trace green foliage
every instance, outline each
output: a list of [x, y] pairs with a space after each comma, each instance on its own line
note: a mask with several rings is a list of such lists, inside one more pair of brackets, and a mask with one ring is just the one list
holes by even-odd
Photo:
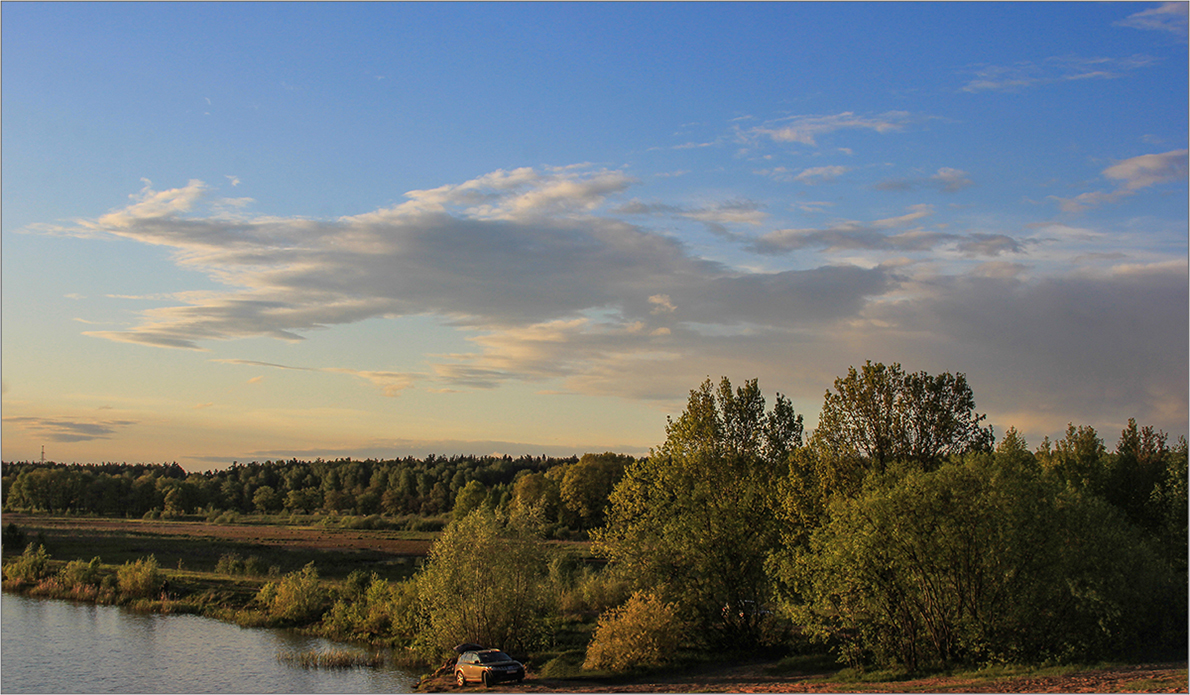
[[946, 373], [935, 376], [926, 373], [906, 374], [899, 364], [885, 365], [868, 361], [858, 372], [851, 366], [847, 375], [834, 381], [835, 392], [826, 392], [818, 426], [814, 434], [826, 449], [841, 457], [861, 457], [877, 471], [894, 461], [911, 461], [925, 468], [936, 467], [947, 456], [974, 450], [990, 450], [993, 439], [992, 428], [979, 425], [986, 417], [974, 412], [974, 396], [963, 375]]
[[304, 624], [318, 620], [327, 608], [328, 599], [327, 594], [320, 581], [317, 569], [312, 561], [301, 570], [286, 574], [279, 582], [271, 582], [262, 587], [257, 597], [258, 602], [264, 604], [272, 617], [295, 624]]
[[99, 557], [94, 557], [90, 562], [86, 562], [81, 559], [72, 560], [65, 565], [59, 574], [62, 584], [67, 587], [98, 586], [102, 580], [101, 569], [101, 561]]
[[538, 637], [542, 618], [550, 608], [550, 598], [543, 589], [549, 566], [549, 547], [541, 540], [541, 517], [527, 510], [504, 518], [481, 507], [449, 525], [431, 548], [427, 562], [417, 579], [419, 595], [429, 623], [423, 637], [428, 645], [443, 652], [463, 641], [527, 651]]
[[763, 605], [770, 597], [770, 582], [765, 570], [765, 557], [778, 546], [780, 535], [772, 498], [777, 482], [784, 474], [787, 456], [801, 444], [802, 424], [785, 398], [778, 396], [774, 409], [766, 414], [764, 399], [754, 379], [733, 392], [730, 382], [724, 377], [716, 390], [709, 379], [691, 394], [685, 413], [667, 425], [667, 441], [647, 459], [632, 464], [612, 494], [607, 526], [594, 532], [595, 550], [604, 555], [639, 588], [647, 588], [666, 600], [679, 601], [687, 607], [702, 630], [713, 632], [723, 643], [746, 644], [760, 640], [760, 622], [757, 611], [736, 610], [732, 607]]
[[2, 567], [6, 579], [22, 583], [35, 583], [48, 574], [49, 555], [43, 545], [30, 543], [25, 549], [23, 554], [11, 560]]
[[221, 555], [215, 567], [216, 573], [234, 576], [259, 576], [267, 573], [267, 569], [258, 556], [250, 556], [246, 559], [235, 552], [229, 552]]
[[587, 529], [602, 526], [605, 520], [605, 512], [611, 492], [624, 475], [627, 466], [635, 462], [633, 457], [606, 452], [602, 454], [585, 454], [576, 464], [566, 467], [559, 488], [561, 501], [575, 516], [580, 527]]
[[621, 607], [609, 610], [600, 617], [583, 665], [584, 669], [623, 672], [656, 667], [670, 663], [675, 655], [675, 645], [685, 643], [691, 627], [681, 616], [681, 609], [677, 604], [664, 602], [653, 594], [638, 591]]
[[1137, 534], [1106, 502], [1053, 483], [1034, 464], [1005, 454], [974, 454], [932, 472], [897, 466], [870, 480], [859, 497], [837, 499], [831, 506], [829, 520], [813, 535], [808, 549], [793, 554], [779, 570], [801, 600], [786, 607], [819, 638], [836, 642], [846, 660], [858, 665], [869, 658], [884, 666], [898, 664], [911, 670], [948, 663], [1085, 658], [1121, 652], [1138, 637], [1141, 626], [1152, 618], [1153, 598], [1164, 582], [1161, 568]]
[[25, 546], [25, 533], [18, 525], [13, 522], [9, 522], [5, 527], [0, 538], [0, 545], [11, 550]]
[[117, 569], [117, 583], [120, 593], [129, 598], [146, 598], [158, 595], [161, 591], [163, 577], [155, 556], [150, 555], [135, 561], [127, 562]]
[[354, 571], [341, 588], [340, 595], [323, 618], [322, 623], [327, 635], [337, 639], [378, 643], [382, 642], [397, 646], [408, 647], [413, 645], [424, 623], [418, 604], [417, 586], [412, 582], [392, 583], [373, 573], [370, 578]]

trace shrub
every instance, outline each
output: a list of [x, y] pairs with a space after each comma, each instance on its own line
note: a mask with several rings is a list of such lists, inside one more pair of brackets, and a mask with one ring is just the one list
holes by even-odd
[[4, 576], [8, 579], [23, 583], [28, 582], [33, 583], [45, 577], [48, 572], [48, 564], [49, 556], [43, 545], [28, 544], [23, 554], [12, 560], [4, 566]]
[[159, 593], [162, 583], [162, 577], [157, 560], [153, 554], [133, 562], [127, 562], [117, 570], [117, 584], [121, 593], [128, 597], [137, 598], [147, 598]]
[[302, 570], [286, 574], [279, 583], [268, 583], [262, 589], [257, 599], [267, 605], [270, 613], [273, 617], [296, 623], [308, 623], [319, 619], [325, 610], [327, 601], [326, 593], [319, 581], [318, 572], [313, 562], [305, 566]]
[[583, 665], [584, 669], [622, 672], [660, 666], [673, 660], [674, 644], [683, 642], [689, 626], [680, 616], [676, 604], [663, 602], [651, 593], [638, 591], [621, 607], [609, 610], [600, 617]]
[[100, 557], [94, 557], [89, 563], [79, 559], [71, 561], [60, 571], [61, 582], [67, 587], [98, 586], [101, 580], [100, 571]]

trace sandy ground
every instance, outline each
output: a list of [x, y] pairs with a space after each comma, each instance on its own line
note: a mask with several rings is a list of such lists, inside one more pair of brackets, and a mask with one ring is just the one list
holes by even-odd
[[[764, 674], [764, 664], [728, 668], [718, 672], [684, 676], [680, 674], [632, 683], [573, 680], [558, 681], [535, 678], [532, 674], [521, 684], [503, 684], [492, 688], [491, 692], [672, 693], [707, 692], [744, 693], [931, 692], [1073, 693], [1157, 692], [1162, 693], [1187, 693], [1187, 665], [1182, 663], [1126, 666], [1105, 670], [1092, 670], [1056, 677], [1027, 677], [992, 680], [980, 680], [939, 677], [880, 683], [847, 683], [831, 682], [821, 675], [798, 675], [768, 676]], [[417, 690], [424, 692], [483, 691], [483, 687], [458, 688], [449, 677], [435, 677], [422, 682]]]

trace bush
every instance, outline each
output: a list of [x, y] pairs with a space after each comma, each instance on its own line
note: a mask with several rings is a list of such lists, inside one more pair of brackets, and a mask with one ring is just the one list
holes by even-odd
[[263, 587], [258, 595], [258, 601], [264, 603], [273, 617], [292, 622], [302, 624], [318, 620], [326, 609], [327, 599], [326, 593], [321, 585], [315, 565], [312, 561], [301, 570], [286, 574], [279, 583], [270, 582]]
[[584, 669], [623, 672], [660, 666], [672, 661], [675, 653], [673, 645], [684, 641], [689, 625], [681, 618], [676, 604], [663, 602], [651, 593], [638, 591], [633, 594], [625, 605], [608, 611], [600, 617], [583, 665]]
[[69, 587], [98, 586], [101, 581], [100, 566], [100, 557], [94, 557], [89, 563], [79, 559], [71, 561], [60, 571], [60, 577], [62, 584]]
[[23, 554], [12, 560], [3, 567], [4, 575], [7, 579], [23, 583], [34, 583], [46, 576], [48, 572], [48, 564], [49, 556], [43, 545], [28, 544]]
[[147, 598], [160, 593], [162, 582], [162, 577], [156, 557], [151, 555], [133, 562], [127, 562], [117, 570], [117, 584], [121, 593], [128, 597], [135, 598]]

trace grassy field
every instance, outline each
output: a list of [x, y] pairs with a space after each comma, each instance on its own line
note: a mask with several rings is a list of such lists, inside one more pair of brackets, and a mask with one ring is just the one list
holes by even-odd
[[[315, 561], [323, 577], [340, 580], [357, 569], [395, 580], [410, 577], [429, 548], [436, 533], [424, 531], [350, 529], [321, 523], [289, 525], [228, 524], [191, 520], [152, 520], [10, 514], [3, 515], [3, 524], [15, 523], [25, 534], [26, 542], [42, 542], [53, 559], [65, 561], [100, 556], [104, 564], [120, 564], [153, 554], [164, 569], [205, 573], [214, 572], [221, 556], [230, 553], [257, 558], [264, 567], [276, 567], [279, 573], [291, 572]], [[24, 548], [5, 548], [3, 554], [20, 553]]]

